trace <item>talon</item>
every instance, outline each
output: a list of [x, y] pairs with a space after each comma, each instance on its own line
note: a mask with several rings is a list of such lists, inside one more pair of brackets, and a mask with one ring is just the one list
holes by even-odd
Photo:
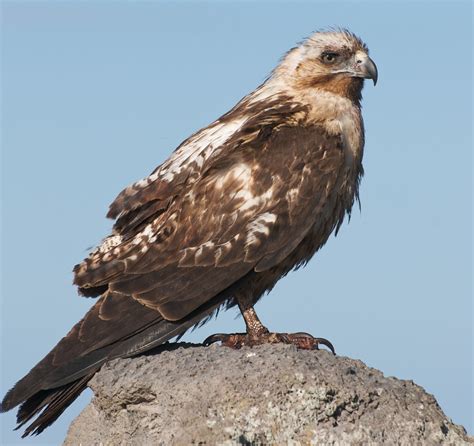
[[334, 355], [336, 355], [335, 349], [332, 343], [328, 340], [324, 338], [314, 338], [315, 344], [315, 349], [318, 349], [319, 344], [323, 345], [329, 348], [333, 354]]
[[203, 342], [203, 346], [208, 346], [214, 343], [218, 342], [222, 342], [224, 338], [228, 336], [228, 335], [222, 333], [219, 333], [208, 336]]
[[336, 355], [334, 346], [333, 345], [330, 341], [324, 338], [316, 338], [312, 335], [306, 332], [296, 332], [298, 333], [293, 333], [288, 336], [292, 337], [298, 339], [298, 338], [307, 340], [309, 345], [313, 345], [313, 349], [319, 350], [319, 344], [323, 345], [329, 348], [331, 352], [335, 355]]
[[220, 341], [221, 345], [236, 348], [240, 348], [244, 344], [243, 340], [248, 336], [244, 333], [227, 334], [221, 333], [217, 333], [207, 337], [203, 342], [204, 347]]

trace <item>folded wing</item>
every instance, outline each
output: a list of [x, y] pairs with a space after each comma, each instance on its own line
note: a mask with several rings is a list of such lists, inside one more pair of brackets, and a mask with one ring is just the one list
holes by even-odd
[[330, 136], [319, 125], [306, 128], [286, 126], [273, 127], [265, 126], [255, 136], [229, 151], [222, 152], [195, 182], [181, 190], [166, 207], [137, 232], [128, 237], [119, 235], [117, 244], [106, 249], [99, 249], [75, 269], [75, 283], [82, 289], [106, 287], [109, 291], [131, 297], [147, 307], [157, 310], [166, 320], [179, 320], [254, 269], [259, 271], [270, 268], [286, 257], [301, 241], [315, 222], [316, 217], [327, 203], [341, 173], [344, 161], [340, 136]]

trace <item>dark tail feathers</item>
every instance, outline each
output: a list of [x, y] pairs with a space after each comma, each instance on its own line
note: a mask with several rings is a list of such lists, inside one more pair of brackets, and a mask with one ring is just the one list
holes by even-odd
[[71, 383], [55, 389], [47, 390], [41, 390], [25, 401], [20, 407], [17, 414], [17, 421], [18, 425], [15, 430], [19, 429], [39, 413], [41, 413], [24, 431], [22, 438], [32, 434], [37, 435], [52, 424], [65, 410], [82, 392], [86, 387], [89, 380], [93, 375], [93, 372]]
[[[137, 330], [130, 336], [79, 357], [60, 367], [55, 367], [49, 357], [54, 350], [39, 363], [6, 394], [0, 406], [0, 412], [6, 412], [21, 404], [17, 414], [18, 429], [39, 415], [25, 430], [23, 437], [33, 434], [39, 434], [56, 420], [64, 411], [81, 393], [87, 386], [89, 381], [105, 362], [117, 358], [135, 356], [156, 347], [177, 336], [181, 336], [189, 329], [204, 319], [208, 319], [211, 314], [218, 309], [225, 300], [220, 295], [216, 297], [196, 310], [183, 320], [176, 322], [171, 322], [158, 318], [155, 322]], [[57, 347], [66, 339], [62, 339]]]

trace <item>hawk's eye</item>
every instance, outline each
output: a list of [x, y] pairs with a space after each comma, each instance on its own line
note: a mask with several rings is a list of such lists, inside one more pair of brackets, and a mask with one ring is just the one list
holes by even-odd
[[323, 63], [327, 64], [331, 64], [337, 61], [339, 57], [339, 54], [334, 52], [323, 52], [321, 56]]

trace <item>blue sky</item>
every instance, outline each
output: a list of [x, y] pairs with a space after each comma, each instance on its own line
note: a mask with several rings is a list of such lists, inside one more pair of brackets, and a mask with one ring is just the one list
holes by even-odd
[[[365, 40], [379, 69], [379, 85], [365, 85], [363, 108], [366, 130], [365, 175], [361, 188], [362, 207], [305, 269], [291, 274], [256, 306], [261, 319], [274, 331], [306, 331], [332, 339], [339, 354], [357, 358], [391, 376], [413, 380], [435, 396], [445, 413], [473, 433], [472, 232], [472, 45], [471, 2], [176, 2], [2, 2], [2, 221], [1, 394], [40, 360], [86, 311], [93, 301], [78, 297], [71, 283], [71, 269], [110, 229], [112, 223], [104, 218], [109, 203], [123, 187], [149, 173], [188, 135], [215, 119], [261, 82], [286, 50], [316, 29], [332, 26], [348, 27]], [[59, 444], [70, 422], [90, 398], [89, 390], [55, 425], [39, 437], [20, 442], [25, 444]], [[214, 332], [243, 330], [242, 320], [231, 310], [185, 338], [197, 342]], [[1, 415], [2, 444], [20, 444], [19, 434], [12, 432], [14, 413]]]

